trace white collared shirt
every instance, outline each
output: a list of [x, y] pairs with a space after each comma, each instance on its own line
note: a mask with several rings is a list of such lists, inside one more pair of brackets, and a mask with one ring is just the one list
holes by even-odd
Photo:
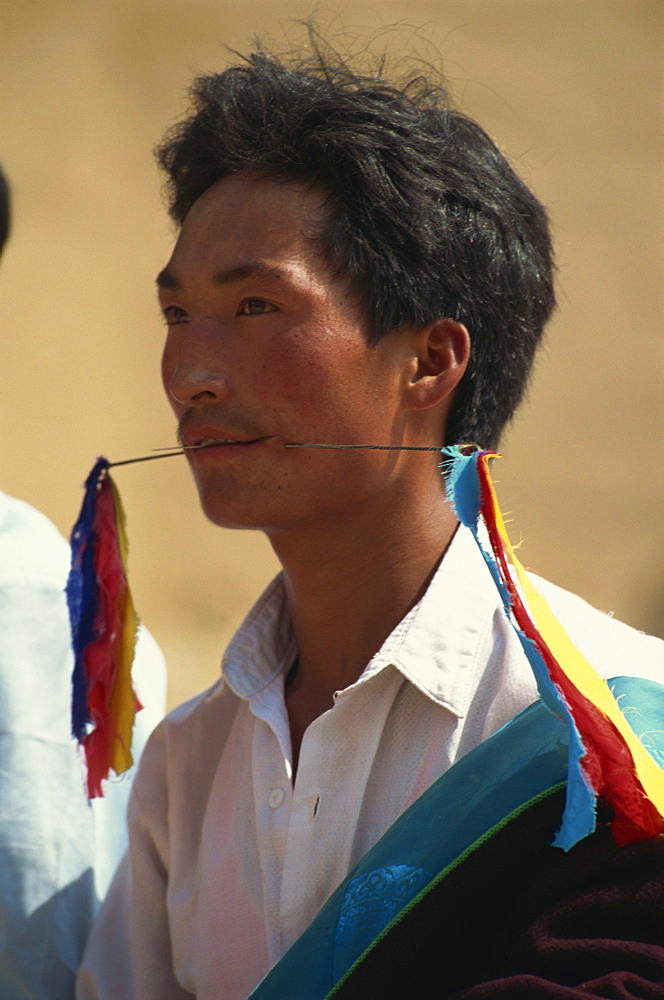
[[[423, 599], [406, 615], [354, 684], [336, 694], [333, 707], [311, 723], [303, 738], [295, 784], [291, 780], [290, 734], [283, 694], [284, 677], [297, 654], [280, 577], [275, 580], [251, 611], [225, 654], [222, 679], [207, 692], [172, 713], [149, 742], [137, 777], [131, 808], [131, 858], [121, 870], [90, 941], [80, 980], [80, 997], [170, 1000], [194, 995], [200, 1000], [243, 999], [300, 935], [341, 880], [390, 825], [440, 774], [536, 698], [535, 682], [517, 638], [500, 605], [495, 586], [469, 532], [459, 529]], [[664, 678], [664, 646], [595, 611], [578, 598], [541, 582], [543, 591], [586, 656], [606, 676], [628, 673]]]

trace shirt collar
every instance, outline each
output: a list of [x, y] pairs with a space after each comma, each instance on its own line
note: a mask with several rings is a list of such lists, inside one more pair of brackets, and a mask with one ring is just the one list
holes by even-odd
[[[474, 669], [481, 653], [483, 637], [491, 626], [493, 615], [499, 603], [495, 586], [470, 531], [460, 525], [424, 595], [387, 638], [355, 684], [364, 683], [386, 667], [393, 666], [423, 693], [459, 717], [465, 715], [474, 687]], [[231, 641], [222, 662], [222, 672], [226, 682], [239, 697], [250, 698], [268, 685], [280, 673], [291, 666], [296, 656], [296, 645], [288, 612], [282, 577], [280, 573], [268, 587], [251, 610]]]
[[499, 603], [496, 587], [471, 532], [460, 525], [423, 597], [408, 613], [387, 639], [368, 665], [360, 680], [366, 679], [391, 664], [423, 693], [447, 708], [458, 717], [464, 716], [476, 686], [475, 669], [481, 656], [484, 637], [492, 625], [493, 616]]
[[222, 660], [222, 675], [230, 687], [239, 697], [250, 698], [264, 688], [280, 673], [291, 666], [297, 653], [297, 648], [287, 605], [282, 573], [271, 582], [245, 618], [229, 644]]

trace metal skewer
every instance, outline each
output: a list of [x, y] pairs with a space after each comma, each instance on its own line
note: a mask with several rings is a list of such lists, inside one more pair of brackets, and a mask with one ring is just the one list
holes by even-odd
[[151, 460], [183, 454], [183, 450], [177, 450], [169, 451], [163, 450], [160, 454], [156, 454], [125, 460], [109, 463], [108, 468], [112, 468]]
[[374, 445], [370, 444], [352, 445], [330, 444], [304, 443], [284, 443], [283, 448], [303, 448], [339, 450], [374, 450], [397, 451], [410, 451], [441, 452], [444, 446], [409, 446], [387, 445]]
[[[366, 450], [399, 451], [442, 452], [444, 446], [411, 446], [389, 445], [358, 444], [352, 445], [312, 443], [289, 442], [283, 444], [283, 448], [296, 448], [334, 450]], [[202, 445], [188, 445], [175, 450], [168, 448], [158, 448], [153, 450], [159, 453], [136, 458], [109, 463], [109, 468], [116, 467], [184, 454], [186, 450], [197, 449]]]

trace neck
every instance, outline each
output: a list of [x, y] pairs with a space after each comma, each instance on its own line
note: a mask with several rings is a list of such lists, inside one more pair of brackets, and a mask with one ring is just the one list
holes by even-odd
[[380, 509], [357, 509], [352, 519], [337, 519], [332, 526], [316, 525], [291, 535], [270, 538], [283, 567], [288, 602], [299, 652], [298, 663], [287, 684], [286, 701], [291, 723], [294, 763], [305, 728], [319, 715], [332, 706], [334, 693], [354, 683], [395, 626], [422, 595], [456, 529], [456, 519], [438, 486], [425, 501], [420, 494], [417, 504], [390, 506], [381, 500]]

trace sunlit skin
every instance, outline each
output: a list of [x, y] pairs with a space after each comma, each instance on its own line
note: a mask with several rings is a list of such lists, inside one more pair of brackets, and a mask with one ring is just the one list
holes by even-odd
[[164, 385], [185, 445], [211, 442], [187, 452], [205, 513], [215, 524], [264, 530], [282, 564], [299, 652], [298, 668], [286, 690], [295, 760], [306, 725], [332, 705], [332, 693], [355, 680], [381, 643], [420, 594], [455, 530], [456, 522], [444, 499], [436, 454], [284, 449], [284, 442], [429, 445], [442, 442], [447, 413], [468, 358], [469, 336], [461, 325], [445, 319], [425, 328], [395, 330], [374, 346], [369, 346], [364, 312], [344, 280], [332, 278], [311, 239], [324, 214], [324, 195], [317, 190], [243, 174], [219, 180], [200, 197], [187, 215], [170, 261], [158, 277], [160, 303], [168, 329], [162, 367]]

